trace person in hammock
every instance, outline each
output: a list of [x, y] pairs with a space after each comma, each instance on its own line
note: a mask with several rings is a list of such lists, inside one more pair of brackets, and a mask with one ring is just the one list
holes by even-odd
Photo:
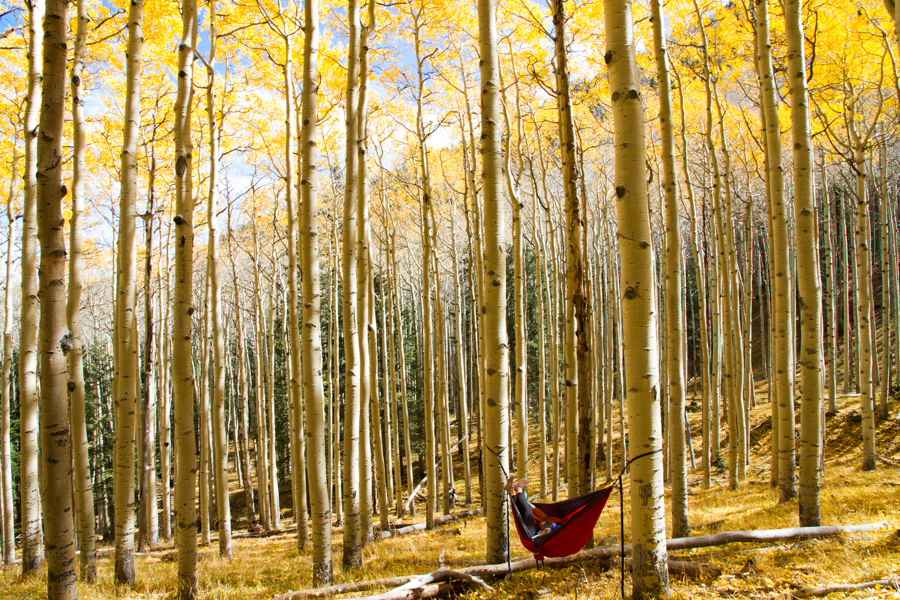
[[[528, 479], [523, 479], [515, 481], [513, 476], [510, 476], [504, 489], [510, 494], [511, 500], [515, 505], [523, 518], [523, 525], [527, 530], [527, 534], [533, 539], [549, 532], [555, 524], [551, 518], [543, 511], [529, 502], [525, 489], [528, 483]], [[536, 518], [540, 520], [541, 526], [540, 529], [537, 524]]]

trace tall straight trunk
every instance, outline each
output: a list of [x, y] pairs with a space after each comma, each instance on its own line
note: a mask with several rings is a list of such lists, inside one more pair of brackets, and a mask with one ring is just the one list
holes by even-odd
[[374, 273], [370, 254], [369, 261], [368, 294], [369, 298], [368, 307], [369, 314], [368, 321], [368, 348], [370, 360], [369, 368], [371, 435], [371, 452], [374, 457], [375, 484], [377, 485], [379, 518], [382, 531], [389, 530], [389, 474], [387, 470], [385, 458], [385, 440], [378, 394], [378, 370], [377, 323], [375, 307], [374, 280]]
[[522, 169], [521, 157], [522, 129], [522, 116], [519, 111], [520, 99], [518, 80], [513, 64], [513, 77], [516, 90], [516, 132], [518, 161], [515, 167], [515, 178], [511, 164], [512, 153], [510, 146], [513, 135], [508, 114], [505, 91], [501, 91], [506, 134], [504, 138], [504, 173], [510, 201], [512, 206], [514, 287], [514, 309], [515, 353], [514, 403], [516, 417], [515, 430], [516, 450], [515, 454], [516, 472], [521, 478], [527, 475], [528, 450], [527, 359], [527, 342], [525, 300], [525, 266], [522, 215], [524, 205], [519, 197], [518, 182]]
[[891, 308], [890, 277], [892, 269], [889, 262], [889, 223], [891, 219], [891, 212], [887, 180], [888, 174], [886, 141], [882, 140], [880, 156], [880, 163], [881, 177], [879, 194], [881, 201], [881, 245], [880, 249], [881, 259], [881, 297], [882, 343], [882, 368], [879, 394], [880, 398], [878, 412], [880, 420], [889, 420], [888, 398], [891, 380], [892, 361], [891, 356], [892, 312]]
[[359, 87], [360, 9], [358, 0], [348, 0], [347, 16], [349, 28], [346, 95], [345, 111], [346, 117], [345, 171], [346, 175], [343, 214], [343, 247], [342, 264], [343, 274], [342, 319], [343, 323], [345, 370], [344, 386], [345, 404], [343, 446], [343, 506], [344, 526], [342, 566], [349, 571], [362, 567], [362, 540], [360, 506], [360, 415], [361, 411], [360, 368], [360, 335], [357, 316], [358, 302], [357, 244], [358, 238], [358, 204], [357, 195], [358, 175], [357, 122]]
[[38, 123], [41, 101], [41, 51], [44, 35], [42, 25], [45, 9], [45, 0], [35, 0], [28, 5], [28, 80], [25, 104], [24, 125], [24, 192], [22, 212], [21, 312], [20, 319], [18, 374], [20, 419], [19, 424], [20, 511], [22, 544], [22, 574], [40, 571], [42, 556], [41, 500], [39, 487], [38, 444], [37, 348], [38, 301], [37, 236], [37, 144]]
[[547, 406], [546, 389], [547, 385], [546, 368], [546, 329], [548, 321], [544, 298], [548, 288], [547, 283], [545, 254], [544, 249], [544, 237], [537, 207], [537, 200], [538, 196], [536, 178], [532, 175], [533, 191], [532, 213], [535, 244], [535, 258], [537, 281], [538, 344], [537, 348], [538, 360], [538, 402], [540, 449], [540, 492], [542, 497], [546, 497], [548, 488], [547, 455]]
[[477, 0], [479, 30], [478, 41], [481, 60], [480, 65], [482, 153], [482, 175], [484, 203], [484, 294], [481, 308], [484, 326], [484, 351], [486, 367], [486, 398], [482, 406], [485, 426], [485, 447], [491, 454], [482, 451], [485, 475], [483, 490], [487, 500], [485, 513], [487, 526], [486, 549], [486, 560], [490, 563], [502, 561], [508, 551], [509, 541], [503, 475], [508, 465], [509, 426], [508, 415], [508, 343], [505, 324], [506, 306], [506, 254], [502, 241], [506, 236], [506, 227], [502, 202], [502, 163], [500, 97], [500, 66], [498, 54], [496, 7], [494, 0]]
[[682, 278], [681, 265], [682, 245], [675, 163], [675, 149], [668, 60], [663, 31], [663, 14], [660, 0], [653, 0], [651, 5], [657, 76], [659, 83], [661, 143], [663, 175], [663, 188], [665, 196], [666, 264], [666, 327], [669, 418], [668, 422], [670, 441], [669, 452], [673, 531], [674, 537], [687, 537], [690, 532], [687, 506], [686, 459], [684, 410], [685, 394], [682, 349]]
[[[172, 221], [169, 221], [167, 227], [165, 259], [165, 268], [166, 274], [164, 284], [160, 274], [160, 289], [158, 295], [162, 327], [159, 341], [160, 389], [158, 415], [159, 449], [159, 461], [161, 477], [162, 509], [161, 533], [164, 540], [172, 537], [172, 498], [171, 459], [171, 405], [170, 386], [171, 330], [169, 326], [169, 317], [171, 309], [171, 270], [170, 251], [172, 236]], [[165, 288], [165, 301], [163, 307], [163, 284]]]
[[367, 152], [368, 130], [368, 108], [369, 50], [368, 43], [370, 34], [377, 26], [374, 0], [367, 0], [367, 23], [359, 32], [359, 89], [357, 118], [356, 143], [358, 155], [357, 198], [358, 206], [358, 271], [357, 291], [360, 370], [360, 521], [361, 535], [364, 543], [373, 539], [373, 523], [372, 518], [374, 501], [372, 475], [373, 441], [373, 431], [376, 415], [372, 408], [372, 397], [376, 394], [377, 386], [373, 387], [371, 374], [378, 356], [372, 352], [368, 341], [374, 324], [370, 314], [369, 280], [372, 276], [370, 248], [368, 160]]
[[557, 112], [559, 120], [559, 132], [566, 219], [565, 234], [566, 257], [565, 262], [566, 296], [565, 331], [565, 370], [566, 478], [569, 483], [569, 497], [576, 497], [579, 493], [580, 487], [576, 482], [579, 464], [578, 447], [578, 407], [580, 386], [588, 385], [588, 381], [579, 381], [578, 344], [577, 333], [584, 325], [576, 311], [580, 310], [579, 299], [583, 300], [583, 271], [581, 209], [577, 189], [578, 177], [575, 150], [574, 120], [569, 92], [569, 82], [565, 36], [565, 14], [564, 0], [555, 0], [551, 7], [555, 32], [555, 48], [557, 99]]
[[[283, 71], [285, 90], [285, 189], [288, 224], [287, 240], [288, 266], [288, 288], [287, 311], [289, 338], [289, 396], [291, 404], [291, 459], [293, 494], [293, 504], [295, 519], [298, 524], [297, 533], [298, 553], [306, 549], [308, 528], [299, 526], [302, 522], [307, 523], [305, 513], [301, 516], [301, 503], [306, 508], [299, 495], [303, 494], [305, 499], [305, 476], [301, 453], [303, 424], [302, 387], [303, 369], [301, 354], [300, 316], [298, 312], [298, 274], [297, 221], [302, 209], [295, 208], [295, 199], [294, 172], [294, 151], [295, 129], [292, 48], [292, 35], [285, 35], [285, 62]], [[304, 481], [302, 487], [298, 477]]]
[[120, 192], [116, 288], [117, 338], [114, 350], [117, 384], [114, 399], [116, 415], [115, 458], [114, 480], [115, 486], [115, 581], [120, 584], [133, 584], [135, 580], [134, 550], [135, 509], [134, 496], [135, 461], [135, 418], [139, 380], [137, 358], [133, 351], [136, 347], [137, 326], [136, 313], [136, 281], [135, 206], [137, 195], [137, 165], [140, 128], [141, 79], [143, 34], [143, 0], [137, 0], [129, 7], [125, 108], [122, 151], [120, 157]]
[[231, 207], [230, 202], [227, 207], [227, 230], [229, 243], [228, 248], [232, 271], [232, 276], [237, 336], [237, 373], [241, 403], [240, 407], [236, 409], [240, 416], [241, 443], [243, 450], [241, 458], [244, 475], [244, 498], [248, 525], [255, 522], [254, 496], [251, 478], [249, 429], [249, 375], [246, 361], [247, 351], [244, 339], [244, 329], [242, 321], [242, 311], [240, 296], [240, 287], [238, 282], [233, 244], [233, 233], [231, 225]]
[[[400, 456], [400, 418], [397, 409], [397, 387], [395, 379], [397, 376], [396, 343], [395, 339], [399, 329], [395, 324], [394, 286], [396, 282], [389, 257], [390, 247], [389, 233], [385, 242], [385, 257], [390, 285], [389, 289], [385, 292], [385, 279], [382, 279], [382, 291], [384, 311], [383, 329], [389, 331], [387, 343], [387, 373], [385, 378], [388, 388], [388, 397], [386, 401], [390, 403], [394, 423], [393, 436], [393, 444], [395, 475], [395, 490], [396, 514], [400, 515], [403, 505], [402, 471]], [[407, 450], [407, 464], [409, 461], [409, 454]], [[408, 429], [408, 425], [404, 423], [404, 429]], [[389, 206], [386, 211], [390, 212]]]
[[[401, 407], [404, 425], [404, 446], [406, 452], [407, 495], [412, 495], [415, 485], [413, 478], [412, 453], [410, 434], [410, 423], [408, 406], [407, 373], [405, 354], [405, 337], [404, 333], [401, 298], [397, 273], [395, 238], [392, 231], [391, 238], [391, 250], [390, 254], [393, 276], [393, 306], [397, 321], [397, 329], [399, 345], [399, 355], [401, 395]], [[415, 515], [415, 507], [414, 502], [411, 506], [411, 514]]]
[[425, 458], [427, 483], [426, 502], [426, 525], [428, 529], [434, 528], [434, 513], [436, 509], [436, 495], [435, 438], [434, 425], [435, 415], [433, 325], [431, 292], [432, 284], [432, 250], [433, 237], [431, 181], [430, 176], [423, 109], [424, 95], [424, 80], [420, 33], [424, 26], [421, 19], [424, 8], [415, 9], [411, 6], [414, 23], [414, 34], [418, 81], [416, 96], [416, 132], [418, 140], [419, 175], [422, 187], [421, 206], [422, 227], [421, 231], [423, 252], [422, 267], [423, 361], [423, 381], [426, 454]]
[[[451, 231], [451, 257], [453, 264], [454, 288], [456, 309], [455, 314], [455, 332], [457, 343], [457, 359], [458, 399], [460, 412], [458, 418], [460, 425], [460, 439], [469, 434], [469, 428], [468, 389], [466, 379], [466, 366], [467, 362], [462, 313], [463, 307], [459, 275], [458, 260], [455, 230], [456, 206], [454, 197], [454, 203], [452, 208]], [[472, 489], [469, 444], [471, 440], [467, 439], [461, 444], [462, 450], [463, 477], [465, 484], [465, 501], [468, 506], [472, 501]], [[544, 483], [546, 480], [546, 470], [544, 470]]]
[[678, 80], [678, 89], [679, 107], [681, 114], [681, 128], [680, 132], [681, 144], [682, 167], [685, 188], [691, 213], [691, 242], [694, 253], [694, 275], [697, 282], [697, 299], [700, 327], [700, 355], [701, 433], [703, 437], [703, 452], [701, 456], [701, 465], [703, 469], [703, 487], [708, 490], [712, 483], [711, 467], [710, 462], [712, 458], [710, 443], [710, 372], [709, 349], [709, 324], [706, 318], [706, 279], [703, 275], [705, 270], [703, 258], [700, 252], [700, 245], [697, 240], [698, 228], [697, 211], [690, 168], [688, 163], [687, 138], [684, 105], [684, 90], [681, 84], [681, 78], [676, 70], [675, 75]]
[[[14, 506], [13, 499], [10, 424], [10, 400], [12, 352], [12, 332], [13, 318], [12, 287], [9, 285], [13, 259], [13, 237], [15, 230], [15, 218], [13, 208], [17, 186], [18, 151], [15, 143], [17, 135], [13, 138], [13, 154], [6, 210], [8, 229], [6, 256], [4, 302], [3, 353], [0, 369], [0, 478], [0, 499], [2, 526], [2, 559], [4, 564], [11, 565], [15, 559]], [[75, 252], [76, 238], [72, 235], [72, 262], [76, 261]], [[73, 329], [73, 342], [77, 332]], [[82, 564], [88, 562], [83, 557]], [[93, 571], [96, 575], [95, 562]], [[73, 216], [77, 213], [73, 208]], [[87, 577], [88, 571], [82, 575]], [[73, 217], [72, 222], [78, 221]], [[70, 289], [74, 286], [70, 282]]]
[[68, 3], [64, 0], [48, 0], [44, 17], [42, 94], [37, 151], [37, 225], [41, 255], [39, 271], [40, 320], [38, 345], [41, 373], [40, 400], [41, 491], [47, 560], [47, 593], [50, 600], [77, 599], [77, 581], [75, 563], [75, 531], [72, 472], [72, 443], [69, 407], [66, 355], [72, 348], [72, 335], [67, 328], [65, 283], [67, 260], [63, 222], [63, 198], [66, 192], [62, 176], [62, 146], [64, 129], [68, 22]]
[[[445, 319], [443, 307], [440, 273], [436, 258], [432, 255], [434, 268], [435, 292], [435, 338], [437, 386], [435, 395], [437, 418], [439, 426], [439, 459], [441, 463], [441, 487], [442, 511], [445, 515], [450, 513], [449, 489], [452, 485], [453, 477], [452, 456], [450, 452], [450, 432], [449, 407], [446, 372], [445, 331]], [[432, 223], [436, 223], [435, 216], [432, 212], [431, 219]]]
[[770, 253], [774, 262], [774, 295], [773, 318], [775, 331], [773, 360], [774, 382], [778, 425], [777, 438], [773, 426], [773, 448], [777, 448], [779, 497], [782, 502], [792, 499], [797, 495], [794, 462], [794, 437], [795, 423], [793, 397], [793, 345], [790, 333], [790, 304], [792, 300], [788, 251], [787, 212], [785, 202], [779, 118], [776, 103], [769, 28], [768, 0], [756, 0], [757, 35], [757, 68], [761, 85], [765, 126], [769, 202], [771, 230], [770, 239]]
[[[74, 462], [73, 482], [75, 495], [77, 537], [80, 554], [79, 562], [81, 579], [87, 583], [95, 583], [97, 574], [95, 547], [95, 520], [93, 490], [85, 413], [85, 390], [80, 313], [81, 296], [83, 287], [83, 260], [84, 178], [86, 169], [84, 131], [84, 91], [82, 78], [85, 57], [88, 21], [86, 1], [81, 0], [76, 3], [77, 15], [75, 47], [71, 75], [73, 145], [72, 168], [72, 215], [70, 219], [69, 278], [67, 308], [67, 326], [72, 335], [72, 348], [67, 358], [70, 393], [70, 408]], [[4, 378], [1, 391], [8, 394], [8, 386]], [[13, 170], [15, 174], [17, 157], [14, 151]], [[8, 363], [2, 371], [5, 377], [9, 370]], [[7, 304], [7, 321], [12, 316]], [[12, 222], [10, 218], [10, 235], [12, 232]]]
[[629, 458], [634, 459], [648, 452], [654, 452], [631, 465], [631, 493], [633, 561], [633, 597], [642, 598], [668, 595], [668, 584], [662, 467], [660, 407], [654, 294], [652, 280], [653, 260], [649, 213], [649, 201], [645, 176], [645, 147], [642, 104], [634, 48], [632, 4], [630, 0], [604, 0], [607, 45], [606, 60], [612, 97], [616, 149], [615, 170], [619, 245], [621, 258], [624, 349], [626, 365], [625, 380], [628, 393]]
[[332, 445], [333, 458], [332, 462], [333, 468], [332, 475], [334, 484], [331, 505], [336, 515], [335, 523], [339, 526], [343, 525], [342, 485], [341, 434], [341, 395], [339, 386], [340, 376], [341, 320], [342, 316], [339, 308], [339, 298], [340, 268], [338, 252], [337, 217], [332, 222], [332, 253], [332, 284], [331, 288], [332, 296], [332, 321], [331, 325], [332, 335], [331, 383]]
[[793, 152], [794, 212], [797, 248], [797, 286], [801, 325], [801, 346], [799, 352], [801, 418], [800, 433], [799, 521], [801, 527], [812, 527], [821, 525], [820, 494], [820, 454], [822, 450], [821, 436], [823, 396], [821, 385], [822, 345], [822, 294], [819, 269], [818, 236], [818, 214], [814, 189], [814, 177], [809, 115], [802, 13], [802, 0], [786, 0], [784, 6], [788, 56], [788, 69], [791, 74], [790, 87]]
[[152, 278], [153, 235], [154, 219], [154, 185], [156, 165], [155, 158], [151, 156], [150, 162], [148, 192], [148, 211], [143, 215], [145, 231], [145, 251], [143, 277], [144, 299], [144, 338], [142, 364], [143, 384], [141, 399], [141, 433], [139, 482], [141, 503], [139, 509], [139, 550], [158, 545], [158, 512], [156, 503], [155, 456], [154, 448], [157, 405], [153, 350], [154, 342]]
[[862, 422], [862, 467], [864, 471], [873, 471], [876, 467], [875, 451], [875, 414], [873, 380], [873, 350], [870, 331], [875, 325], [872, 315], [872, 279], [868, 192], [865, 159], [865, 152], [871, 133], [860, 136], [856, 133], [854, 122], [855, 107], [849, 106], [849, 129], [854, 140], [853, 159], [856, 175], [856, 191], [857, 213], [855, 245], [857, 273], [856, 282], [856, 300], [859, 354], [858, 369]]
[[[269, 490], [271, 506], [270, 514], [272, 528], [279, 529], [281, 525], [280, 498], [277, 459], [277, 441], [275, 417], [275, 394], [274, 390], [275, 374], [275, 309], [274, 304], [276, 293], [276, 284], [280, 276], [280, 271], [276, 278], [276, 270], [281, 262], [273, 260], [273, 271], [270, 292], [268, 296], [268, 309], [266, 314], [270, 315], [266, 331], [267, 352], [266, 357], [266, 412], [263, 417], [268, 419], [267, 451], [268, 455], [269, 479]], [[277, 205], [272, 217], [277, 213]]]
[[210, 160], [208, 203], [208, 250], [207, 273], [210, 289], [210, 300], [209, 313], [211, 317], [212, 336], [211, 340], [213, 357], [211, 422], [212, 428], [212, 454], [218, 525], [219, 556], [229, 559], [233, 557], [231, 533], [231, 514], [227, 467], [228, 457], [228, 438], [226, 428], [225, 397], [225, 338], [223, 331], [220, 284], [219, 279], [219, 240], [217, 224], [218, 208], [218, 183], [221, 126], [216, 111], [216, 60], [217, 38], [215, 1], [211, 0], [207, 14], [210, 21], [210, 49], [207, 71], [208, 84], [206, 96]]
[[826, 386], [829, 395], [828, 404], [828, 413], [832, 415], [837, 414], [837, 371], [836, 367], [837, 357], [836, 312], [837, 302], [835, 279], [836, 272], [833, 248], [834, 233], [833, 229], [835, 220], [834, 211], [829, 192], [828, 165], [823, 151], [821, 171], [822, 185], [822, 195], [824, 222], [824, 239], [822, 245], [825, 263], [825, 269], [823, 274], [824, 314]]
[[201, 322], [202, 336], [199, 351], [199, 366], [200, 376], [198, 390], [199, 401], [198, 410], [198, 419], [200, 430], [200, 447], [199, 458], [200, 462], [198, 471], [200, 540], [201, 545], [209, 545], [210, 541], [210, 495], [209, 483], [210, 453], [209, 424], [210, 410], [209, 375], [211, 328], [209, 309], [210, 303], [210, 284], [208, 272], [204, 282], [204, 307]]
[[255, 441], [258, 497], [262, 529], [268, 530], [272, 528], [271, 511], [272, 506], [269, 488], [268, 448], [267, 435], [268, 430], [265, 409], [265, 376], [263, 372], [266, 366], [264, 331], [265, 326], [262, 307], [257, 216], [257, 208], [255, 204], [251, 227], [253, 238], [254, 288], [254, 356], [256, 415], [257, 433]]
[[193, 282], [192, 268], [193, 252], [193, 199], [191, 122], [193, 58], [197, 39], [196, 0], [182, 0], [182, 34], [178, 52], [178, 88], [175, 105], [175, 232], [175, 285], [173, 297], [172, 362], [175, 445], [176, 450], [175, 497], [175, 529], [177, 557], [177, 593], [179, 600], [193, 600], [198, 594], [197, 547], [196, 480], [197, 460], [195, 455], [194, 404], [194, 379], [190, 357], [191, 353]]

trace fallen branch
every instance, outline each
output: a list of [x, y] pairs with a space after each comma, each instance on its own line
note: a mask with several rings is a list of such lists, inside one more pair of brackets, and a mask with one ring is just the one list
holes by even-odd
[[[667, 552], [735, 543], [746, 543], [796, 540], [817, 537], [832, 537], [844, 534], [869, 532], [889, 527], [887, 521], [862, 525], [813, 527], [752, 531], [731, 531], [711, 535], [671, 539], [666, 542]], [[611, 563], [623, 553], [620, 545], [580, 551], [572, 556], [560, 558], [548, 558], [542, 563], [544, 567], [563, 567], [578, 563], [607, 561]], [[324, 597], [385, 586], [384, 580], [353, 583], [327, 588], [291, 591], [275, 597], [279, 600], [298, 600], [306, 598]], [[510, 563], [471, 566], [457, 571], [484, 579], [503, 576], [509, 573], [518, 572], [536, 568], [537, 564], [533, 557], [515, 559]], [[624, 549], [626, 555], [631, 552], [631, 545], [626, 545]], [[411, 581], [414, 577], [410, 577], [405, 581]]]
[[792, 594], [796, 598], [819, 597], [838, 592], [846, 592], [872, 588], [880, 586], [890, 588], [899, 593], [900, 589], [896, 581], [886, 580], [879, 580], [856, 584], [841, 584], [812, 589], [802, 589]]
[[[388, 531], [380, 531], [380, 539], [384, 539], [415, 532], [425, 530], [427, 524], [423, 522], [396, 529], [392, 529]], [[445, 515], [434, 519], [434, 525], [436, 526], [457, 520], [480, 514], [484, 510], [480, 508], [460, 513]]]
[[480, 578], [464, 572], [443, 568], [426, 575], [416, 577], [396, 588], [385, 593], [366, 597], [361, 600], [402, 600], [421, 597], [420, 594], [427, 585], [449, 580], [457, 580], [466, 582], [485, 591], [494, 590]]

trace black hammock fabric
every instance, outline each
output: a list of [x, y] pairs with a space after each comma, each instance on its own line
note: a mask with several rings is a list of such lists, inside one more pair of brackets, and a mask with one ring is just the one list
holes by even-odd
[[543, 511], [557, 525], [547, 533], [532, 537], [529, 531], [540, 531], [541, 527], [539, 519], [535, 516], [532, 528], [525, 524], [528, 517], [522, 514], [517, 502], [510, 502], [517, 530], [523, 546], [532, 552], [537, 560], [543, 560], [547, 557], [564, 557], [575, 553], [582, 549], [592, 534], [593, 529], [615, 486], [611, 486], [582, 496], [554, 503], [538, 503], [533, 505]]

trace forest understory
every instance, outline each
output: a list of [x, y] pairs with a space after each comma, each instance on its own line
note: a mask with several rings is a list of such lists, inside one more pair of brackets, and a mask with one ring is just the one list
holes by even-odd
[[[858, 418], [858, 395], [838, 397], [839, 413], [828, 418], [822, 491], [822, 524], [847, 525], [887, 521], [890, 527], [869, 533], [783, 543], [725, 545], [671, 553], [669, 559], [705, 563], [721, 569], [721, 574], [699, 578], [670, 575], [672, 598], [793, 598], [800, 592], [830, 585], [885, 580], [900, 581], [900, 469], [882, 463], [876, 472], [861, 472], [861, 433]], [[692, 535], [706, 535], [719, 532], [797, 527], [797, 501], [778, 504], [778, 492], [769, 485], [769, 405], [764, 401], [751, 412], [751, 456], [747, 479], [734, 491], [729, 490], [726, 470], [715, 470], [711, 489], [702, 489], [699, 465], [689, 471], [689, 511]], [[234, 539], [235, 560], [219, 559], [215, 543], [200, 549], [200, 597], [212, 599], [264, 598], [312, 587], [310, 555], [297, 556], [296, 535], [287, 531], [272, 536]], [[362, 570], [350, 572], [341, 569], [342, 528], [334, 527], [335, 584], [425, 574], [442, 567], [454, 569], [484, 563], [485, 518], [477, 515], [424, 531], [367, 543]], [[482, 600], [513, 598], [520, 600], [576, 598], [621, 598], [619, 570], [595, 561], [562, 568], [529, 569], [489, 582], [494, 591], [472, 591], [463, 597]], [[174, 548], [170, 543], [138, 556], [138, 578], [134, 587], [114, 584], [112, 554], [100, 550], [97, 585], [78, 584], [80, 599], [176, 598]], [[0, 598], [35, 599], [46, 597], [46, 569], [41, 575], [22, 578], [18, 565], [0, 570]], [[618, 544], [620, 515], [618, 496], [613, 494], [593, 533], [596, 546]], [[900, 420], [892, 419], [877, 422], [877, 454], [892, 462], [900, 456]], [[881, 587], [846, 593], [832, 593], [827, 598], [897, 598], [897, 590]], [[511, 525], [511, 560], [531, 556], [520, 544]], [[539, 479], [536, 459], [529, 462], [530, 489], [536, 491]], [[293, 518], [288, 500], [284, 511], [283, 529], [292, 530]], [[403, 525], [423, 520], [424, 501], [418, 506], [418, 517], [404, 517]], [[699, 431], [698, 413], [688, 412], [693, 432]], [[476, 493], [473, 507], [458, 504], [454, 513], [478, 507], [480, 502]], [[339, 597], [368, 596], [387, 589], [375, 589]], [[241, 515], [237, 491], [232, 498], [233, 514]], [[627, 501], [625, 505], [626, 544], [630, 530]], [[899, 400], [891, 399], [891, 415], [897, 415]], [[457, 478], [456, 489], [462, 489], [465, 483]], [[728, 443], [723, 430], [723, 455]]]

